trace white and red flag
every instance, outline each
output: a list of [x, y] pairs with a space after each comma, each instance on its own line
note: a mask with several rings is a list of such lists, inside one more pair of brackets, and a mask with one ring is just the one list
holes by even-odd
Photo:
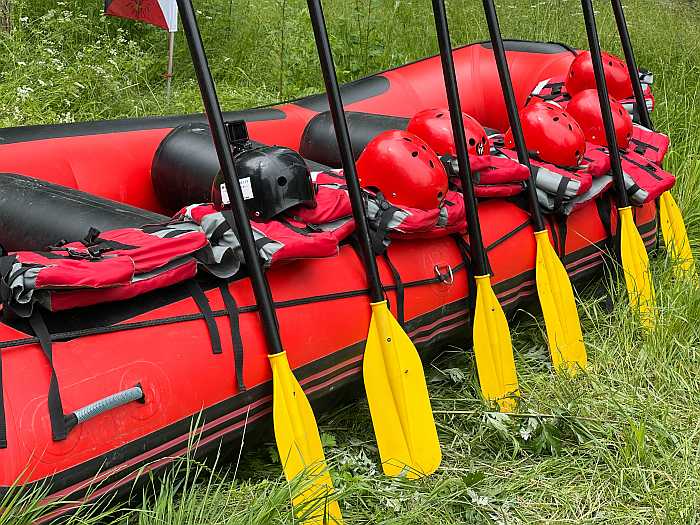
[[105, 14], [140, 21], [157, 26], [172, 33], [177, 32], [178, 13], [176, 0], [105, 0]]

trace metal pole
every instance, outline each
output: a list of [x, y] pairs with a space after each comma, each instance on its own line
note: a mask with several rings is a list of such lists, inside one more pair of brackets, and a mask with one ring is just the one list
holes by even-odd
[[346, 120], [322, 8], [320, 0], [307, 0], [311, 20], [332, 118], [340, 152], [342, 164], [350, 198], [360, 246], [362, 251], [372, 302], [376, 303], [384, 300], [384, 295], [374, 254], [372, 248], [362, 192], [359, 183]]
[[532, 173], [532, 169], [519, 115], [517, 103], [514, 92], [496, 9], [493, 0], [483, 0], [484, 7], [492, 45], [495, 57], [508, 117], [518, 156], [519, 162], [527, 167], [530, 172], [527, 188], [532, 221], [536, 231], [544, 231], [546, 227], [537, 196], [535, 179]]
[[619, 208], [625, 208], [630, 205], [623, 174], [619, 149], [616, 136], [613, 118], [601, 54], [600, 43], [597, 31], [595, 16], [591, 0], [581, 0], [589, 46], [591, 53], [597, 88], [611, 161], [611, 167], [616, 188]]
[[630, 77], [631, 79], [638, 114], [641, 124], [649, 129], [653, 129], [653, 124], [647, 106], [637, 68], [635, 57], [623, 8], [620, 0], [611, 0], [613, 10]]
[[224, 177], [226, 187], [232, 203], [232, 211], [240, 241], [262, 322], [269, 354], [281, 354], [283, 350], [277, 326], [277, 319], [268, 283], [264, 275], [258, 256], [253, 234], [245, 208], [242, 192], [235, 169], [221, 110], [192, 5], [191, 0], [177, 0], [178, 5], [199, 85], [207, 118], [212, 132], [214, 143]]
[[174, 67], [174, 56], [175, 36], [175, 32], [168, 32], [168, 61], [166, 77], [166, 98], [169, 103], [171, 99], [172, 89], [172, 82]]
[[489, 270], [487, 255], [484, 248], [477, 208], [477, 200], [474, 193], [471, 170], [467, 147], [458, 88], [448, 24], [444, 0], [432, 0], [438, 42], [439, 46], [446, 92], [456, 147], [459, 170], [459, 175], [465, 200], [471, 256], [476, 276], [488, 275]]

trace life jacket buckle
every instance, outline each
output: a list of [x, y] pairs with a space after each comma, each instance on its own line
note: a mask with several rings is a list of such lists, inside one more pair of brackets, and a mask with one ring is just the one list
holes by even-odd
[[440, 280], [443, 284], [450, 285], [454, 284], [454, 276], [452, 267], [449, 264], [442, 267], [446, 270], [444, 274], [441, 270], [441, 266], [436, 264], [434, 267], [434, 271], [436, 275]]

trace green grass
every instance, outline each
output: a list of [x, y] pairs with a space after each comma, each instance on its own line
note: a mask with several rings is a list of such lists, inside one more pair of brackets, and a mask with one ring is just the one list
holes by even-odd
[[[513, 328], [523, 399], [520, 415], [492, 414], [477, 396], [473, 358], [464, 349], [454, 348], [427, 369], [445, 457], [438, 474], [416, 483], [384, 478], [379, 471], [365, 402], [322, 418], [322, 429], [348, 524], [572, 523], [597, 524], [683, 524], [700, 522], [700, 294], [687, 283], [673, 281], [669, 261], [662, 256], [653, 263], [662, 314], [656, 332], [647, 336], [639, 330], [618, 287], [611, 290], [616, 305], [611, 312], [585, 292], [580, 307], [591, 365], [588, 373], [572, 380], [555, 377], [548, 366], [541, 319], [526, 319]], [[200, 111], [200, 101], [183, 41], [179, 34], [173, 100], [167, 103], [163, 93], [166, 41], [163, 33], [143, 26], [100, 17], [96, 1], [17, 0], [15, 33], [0, 38], [0, 122], [5, 126]], [[321, 82], [303, 0], [233, 0], [231, 15], [228, 1], [198, 0], [203, 31], [224, 107], [228, 109], [249, 107], [321, 91]], [[673, 145], [666, 166], [680, 177], [676, 190], [697, 253], [700, 228], [700, 17], [696, 3], [658, 0], [627, 0], [626, 6], [640, 64], [655, 71], [658, 108], [654, 116], [658, 128], [671, 134]], [[212, 468], [185, 461], [162, 484], [147, 486], [145, 499], [136, 498], [103, 515], [90, 508], [74, 523], [113, 522], [124, 524], [247, 524], [292, 523], [288, 488], [270, 447], [248, 452], [240, 465]], [[340, 74], [346, 81], [437, 52], [428, 0], [327, 0], [327, 14]], [[510, 37], [561, 41], [576, 46], [586, 46], [578, 0], [502, 0], [499, 5], [504, 32]], [[449, 4], [454, 41], [463, 43], [487, 38], [479, 1]], [[30, 523], [37, 511], [34, 496], [13, 492], [14, 501], [0, 503], [0, 524]], [[606, 3], [598, 1], [603, 47], [619, 54], [620, 50]]]

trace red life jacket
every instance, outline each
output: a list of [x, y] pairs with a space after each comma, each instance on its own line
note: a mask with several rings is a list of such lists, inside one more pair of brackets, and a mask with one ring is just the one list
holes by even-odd
[[629, 149], [642, 156], [656, 165], [661, 166], [670, 146], [670, 140], [667, 135], [653, 131], [645, 127], [638, 124], [634, 124], [632, 137], [630, 141]]
[[[563, 211], [567, 203], [579, 196], [586, 194], [591, 189], [593, 179], [607, 174], [610, 168], [609, 159], [601, 157], [591, 158], [587, 153], [596, 147], [591, 144], [587, 144], [586, 163], [575, 169], [557, 166], [531, 157], [530, 161], [535, 177], [538, 199], [543, 208], [549, 211], [556, 212]], [[517, 159], [517, 152], [505, 148], [497, 147], [498, 153], [512, 159]], [[502, 139], [502, 135], [491, 137], [494, 142]]]
[[[566, 91], [564, 79], [564, 75], [544, 80], [537, 84], [531, 93], [527, 101], [527, 105], [533, 101], [541, 100], [555, 102], [565, 108], [572, 97]], [[651, 88], [653, 81], [653, 76], [649, 72], [640, 70], [640, 79], [642, 82], [642, 87], [648, 111], [652, 112], [655, 106], [655, 100]], [[634, 117], [637, 111], [634, 96], [620, 101], [628, 112]]]
[[[473, 155], [469, 156], [474, 185], [474, 192], [477, 198], [502, 198], [514, 196], [522, 192], [524, 188], [523, 183], [530, 177], [527, 167], [512, 159], [498, 154], [498, 150], [492, 150], [492, 154], [480, 156]], [[453, 187], [461, 191], [461, 184], [458, 174], [459, 167], [456, 157], [445, 156], [441, 159], [445, 165]]]
[[[644, 156], [650, 161], [660, 166], [668, 150], [670, 141], [667, 135], [649, 129], [635, 123], [633, 127], [633, 132], [629, 148], [634, 150], [638, 154]], [[563, 77], [545, 80], [536, 86], [527, 102], [534, 100], [549, 100], [557, 103], [565, 109], [571, 98], [565, 91]], [[645, 96], [648, 111], [652, 111], [654, 107], [654, 98], [650, 86], [653, 81], [653, 77], [648, 71], [640, 70], [640, 77]], [[636, 112], [635, 100], [631, 98], [620, 102], [634, 118]]]
[[197, 257], [208, 250], [207, 240], [200, 228], [193, 223], [177, 223], [122, 229], [101, 233], [93, 229], [84, 241], [64, 244], [43, 252], [20, 251], [11, 253], [0, 259], [1, 287], [4, 303], [18, 315], [29, 316], [32, 312], [34, 304], [38, 303], [51, 312], [128, 299], [150, 291], [172, 285], [194, 277], [197, 270]]
[[[674, 176], [635, 151], [620, 151], [625, 183], [629, 197], [633, 204], [640, 205], [653, 201], [663, 193], [673, 187], [676, 180]], [[586, 154], [594, 158], [609, 157], [608, 149], [601, 147], [597, 147]]]
[[[266, 222], [250, 222], [261, 262], [267, 267], [280, 261], [307, 258], [329, 257], [337, 254], [340, 242], [354, 231], [354, 224], [342, 197], [343, 190], [335, 190], [324, 186], [318, 188], [316, 209], [308, 209], [300, 207], [291, 210], [288, 215]], [[234, 223], [232, 215], [225, 217], [224, 212], [217, 211], [212, 204], [195, 204], [184, 208], [175, 216], [175, 220], [196, 223], [202, 228], [211, 248], [206, 257], [200, 257], [199, 262], [203, 264], [209, 272], [220, 278], [226, 278], [234, 275], [239, 271], [241, 264], [245, 263], [237, 234], [228, 226]], [[314, 220], [324, 221], [317, 223], [311, 222]]]

